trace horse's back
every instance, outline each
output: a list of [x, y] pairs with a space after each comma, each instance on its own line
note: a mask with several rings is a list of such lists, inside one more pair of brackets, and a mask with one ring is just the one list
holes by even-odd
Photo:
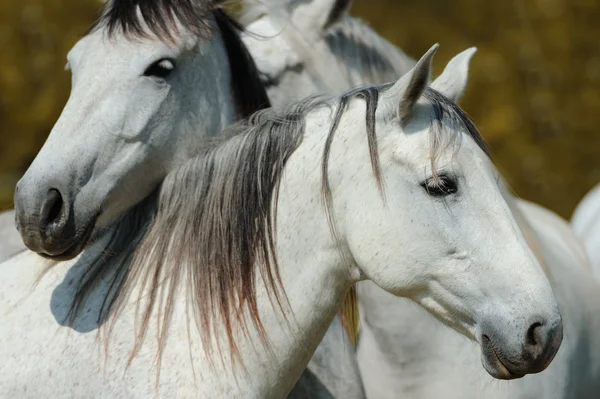
[[579, 203], [574, 211], [570, 222], [576, 234], [584, 236], [592, 229], [593, 229], [600, 224], [600, 184], [598, 184], [587, 193]]
[[576, 208], [571, 219], [571, 225], [575, 233], [582, 239], [595, 271], [597, 278], [600, 278], [600, 183], [589, 192], [585, 196]]
[[21, 251], [25, 250], [26, 248], [15, 226], [15, 210], [10, 210], [0, 213], [0, 262], [2, 262]]
[[582, 242], [575, 234], [574, 231], [567, 221], [548, 209], [526, 200], [519, 199], [517, 202], [518, 206], [525, 215], [529, 223], [537, 233], [545, 235], [543, 242], [545, 251], [552, 251], [556, 252], [562, 257], [573, 258], [570, 260], [564, 259], [561, 264], [571, 264], [580, 266], [587, 270], [591, 270], [590, 259]]

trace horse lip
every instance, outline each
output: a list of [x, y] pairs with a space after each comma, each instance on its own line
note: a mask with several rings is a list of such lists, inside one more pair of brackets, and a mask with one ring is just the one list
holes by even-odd
[[97, 220], [100, 214], [98, 213], [90, 222], [87, 227], [83, 234], [78, 237], [70, 247], [63, 252], [59, 254], [54, 255], [50, 255], [45, 253], [40, 253], [39, 255], [47, 259], [55, 261], [67, 261], [72, 259], [78, 256], [84, 249], [90, 240], [94, 231]]
[[483, 336], [481, 344], [483, 350], [484, 356], [488, 363], [493, 363], [498, 370], [499, 371], [492, 374], [486, 367], [486, 369], [494, 378], [498, 379], [509, 380], [518, 379], [523, 377], [527, 374], [523, 374], [511, 371], [502, 360], [492, 345], [490, 340], [487, 336]]

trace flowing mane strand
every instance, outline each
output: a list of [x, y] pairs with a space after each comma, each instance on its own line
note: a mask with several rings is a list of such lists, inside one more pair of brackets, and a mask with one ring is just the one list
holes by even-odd
[[429, 86], [423, 93], [423, 97], [428, 100], [431, 107], [432, 115], [431, 126], [430, 130], [431, 134], [431, 161], [432, 169], [435, 174], [435, 165], [439, 152], [448, 145], [462, 137], [460, 134], [447, 134], [448, 129], [444, 129], [444, 122], [459, 129], [468, 135], [488, 157], [491, 157], [489, 147], [480, 133], [466, 112], [461, 109], [457, 104], [439, 92]]
[[[136, 250], [123, 281], [107, 309], [117, 316], [134, 290], [145, 293], [140, 299], [140, 324], [136, 326], [138, 341], [132, 355], [136, 353], [148, 327], [151, 314], [156, 310], [162, 319], [159, 331], [159, 348], [163, 347], [169, 323], [174, 310], [175, 293], [186, 279], [187, 297], [205, 348], [210, 354], [213, 338], [218, 338], [223, 325], [233, 360], [240, 360], [236, 340], [236, 328], [246, 336], [250, 321], [266, 343], [267, 338], [258, 312], [255, 285], [257, 276], [264, 280], [272, 303], [283, 311], [287, 298], [281, 284], [275, 250], [276, 208], [280, 181], [286, 162], [303, 141], [306, 114], [317, 108], [337, 104], [331, 98], [315, 96], [280, 112], [270, 109], [259, 112], [248, 121], [232, 128], [225, 134], [230, 138], [197, 156], [167, 176], [161, 188], [155, 217]], [[347, 104], [352, 98], [361, 97], [370, 100], [365, 124], [373, 131], [369, 136], [375, 138], [374, 112], [377, 99], [375, 87], [348, 91], [339, 103], [330, 134], [332, 136]], [[222, 346], [217, 339], [219, 353]]]
[[[326, 101], [322, 98], [313, 98], [288, 108], [282, 114], [270, 109], [259, 112], [248, 121], [233, 127], [222, 136], [230, 138], [188, 161], [185, 165], [168, 175], [161, 187], [156, 215], [134, 255], [126, 278], [114, 301], [117, 315], [134, 287], [149, 292], [141, 301], [145, 303], [138, 328], [138, 338], [142, 338], [148, 326], [149, 319], [157, 304], [162, 318], [159, 334], [159, 348], [163, 346], [169, 322], [174, 310], [174, 295], [184, 279], [188, 281], [187, 294], [204, 346], [209, 353], [212, 348], [211, 339], [219, 336], [221, 325], [225, 328], [228, 346], [232, 353], [232, 361], [240, 360], [234, 330], [239, 326], [244, 334], [249, 333], [245, 311], [265, 341], [266, 337], [259, 315], [255, 289], [256, 269], [267, 285], [270, 299], [282, 309], [287, 298], [282, 291], [275, 250], [274, 233], [276, 222], [274, 218], [279, 182], [286, 162], [303, 140], [305, 114]], [[160, 283], [167, 277], [167, 288], [159, 289]], [[220, 340], [216, 340], [221, 354]]]

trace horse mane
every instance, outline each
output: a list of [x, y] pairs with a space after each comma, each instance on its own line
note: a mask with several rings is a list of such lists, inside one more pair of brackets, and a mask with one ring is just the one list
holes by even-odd
[[417, 63], [398, 48], [383, 38], [374, 31], [362, 20], [347, 16], [339, 22], [333, 24], [326, 32], [325, 40], [331, 52], [340, 59], [340, 63], [350, 70], [354, 70], [358, 76], [361, 76], [362, 82], [349, 82], [355, 86], [366, 82], [370, 84], [381, 84], [395, 80], [409, 71]]
[[434, 167], [439, 152], [453, 141], [457, 140], [463, 136], [456, 134], [452, 135], [446, 134], [448, 129], [444, 129], [444, 123], [449, 124], [467, 134], [488, 157], [492, 157], [489, 148], [483, 137], [467, 113], [460, 108], [456, 103], [431, 87], [427, 87], [422, 95], [430, 103], [432, 116], [430, 130], [432, 134], [431, 151], [431, 155], [432, 167]]
[[[232, 355], [232, 362], [240, 359], [236, 342], [237, 332], [247, 336], [251, 322], [265, 343], [268, 339], [259, 315], [255, 287], [257, 278], [262, 278], [273, 306], [284, 312], [287, 300], [279, 275], [274, 236], [277, 220], [277, 200], [280, 181], [286, 162], [303, 141], [306, 114], [317, 108], [335, 104], [330, 97], [315, 96], [279, 111], [271, 109], [261, 111], [248, 120], [230, 128], [223, 137], [230, 137], [212, 142], [212, 147], [193, 158], [166, 177], [156, 198], [156, 210], [152, 221], [141, 235], [129, 260], [121, 263], [103, 313], [104, 317], [110, 313], [114, 319], [120, 314], [134, 291], [140, 293], [136, 331], [136, 343], [131, 355], [135, 356], [143, 340], [153, 313], [159, 313], [159, 349], [163, 348], [175, 306], [175, 292], [183, 288], [207, 354], [212, 354], [214, 338], [222, 355], [220, 329], [224, 326], [226, 344]], [[369, 105], [366, 120], [370, 141], [375, 139], [375, 110], [377, 101], [376, 88], [369, 87], [350, 91], [337, 101], [337, 111], [329, 134], [331, 139], [351, 98], [365, 98]], [[325, 206], [332, 206], [326, 179], [323, 184]], [[376, 158], [376, 143], [369, 146]], [[327, 162], [329, 148], [324, 155], [323, 165]], [[378, 177], [379, 165], [373, 167]]]

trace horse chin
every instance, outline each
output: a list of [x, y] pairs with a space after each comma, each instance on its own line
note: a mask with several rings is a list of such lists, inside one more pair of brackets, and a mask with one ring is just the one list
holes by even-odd
[[482, 357], [481, 358], [484, 369], [494, 378], [502, 380], [512, 380], [521, 378], [526, 375], [512, 371], [510, 369], [500, 358], [489, 341], [484, 339], [481, 344]]
[[65, 251], [59, 254], [51, 255], [43, 253], [39, 253], [39, 255], [47, 259], [58, 262], [66, 261], [71, 260], [77, 257], [85, 250], [88, 245], [94, 241], [98, 234], [95, 234], [95, 229], [96, 223], [98, 216], [95, 216], [88, 224], [88, 225], [82, 234], [75, 238], [72, 245], [68, 247]]

